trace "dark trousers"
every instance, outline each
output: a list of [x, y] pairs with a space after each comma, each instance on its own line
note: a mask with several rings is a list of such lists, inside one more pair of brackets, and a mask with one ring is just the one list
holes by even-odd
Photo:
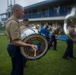
[[51, 38], [51, 42], [50, 46], [52, 46], [53, 41], [54, 43], [54, 48], [52, 49], [56, 50], [57, 48], [57, 38], [56, 40], [55, 35], [52, 35]]
[[21, 56], [20, 47], [19, 46], [11, 45], [9, 44], [7, 48], [7, 50], [9, 54], [10, 58], [11, 56], [12, 66], [12, 71], [10, 75], [23, 75], [23, 70], [24, 66], [23, 68], [24, 62], [24, 58], [22, 54]]
[[48, 44], [48, 49], [50, 49], [51, 40], [50, 37], [46, 37]]
[[67, 46], [66, 51], [65, 52], [63, 56], [63, 57], [67, 58], [68, 57], [73, 57], [73, 41], [69, 39], [66, 40]]

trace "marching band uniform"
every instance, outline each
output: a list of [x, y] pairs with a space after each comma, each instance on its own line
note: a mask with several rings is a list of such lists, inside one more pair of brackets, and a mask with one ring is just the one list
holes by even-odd
[[40, 33], [46, 36], [47, 37], [49, 37], [49, 30], [46, 28], [42, 28], [40, 31]]
[[47, 22], [42, 29], [41, 27], [40, 33], [44, 35], [45, 37], [49, 37], [49, 32], [50, 34], [48, 27], [49, 29], [49, 26]]
[[56, 37], [54, 33], [52, 33], [51, 40], [51, 47], [53, 42], [54, 42], [54, 50], [56, 50], [57, 45], [57, 41]]
[[23, 25], [20, 26], [20, 31], [23, 31], [26, 27]]
[[49, 43], [50, 45], [50, 39], [49, 41], [50, 37], [49, 38], [50, 31], [48, 29], [49, 26], [47, 24], [46, 27], [42, 28], [40, 31], [41, 34], [45, 36], [48, 42], [48, 50], [50, 48]]
[[71, 39], [67, 38], [66, 43], [67, 43], [67, 47], [65, 52], [63, 56], [64, 59], [68, 59], [68, 57], [73, 58], [74, 57], [73, 54], [73, 41]]
[[[54, 43], [54, 48], [52, 49], [57, 50], [57, 39], [61, 32], [59, 32], [59, 30], [60, 26], [59, 26], [52, 31], [51, 41], [51, 45], [49, 46], [52, 46], [53, 41]], [[57, 34], [58, 31], [58, 36]]]
[[11, 74], [12, 75], [23, 75], [23, 56], [21, 54], [20, 50], [20, 46], [17, 46], [13, 44], [12, 40], [16, 40], [21, 39], [20, 34], [20, 28], [18, 23], [19, 23], [17, 19], [16, 20], [15, 16], [11, 16], [9, 20], [10, 21], [7, 21], [6, 27], [6, 31], [9, 42], [7, 49], [8, 52], [10, 57], [11, 57], [12, 63], [13, 67], [12, 65], [13, 68]]
[[[74, 58], [73, 51], [73, 41], [72, 38], [71, 40], [69, 36], [66, 40], [67, 45], [66, 50], [63, 56], [64, 59], [68, 59], [68, 56], [70, 58]], [[76, 34], [75, 30], [74, 32], [74, 27], [72, 26], [68, 26], [69, 33], [73, 38]]]

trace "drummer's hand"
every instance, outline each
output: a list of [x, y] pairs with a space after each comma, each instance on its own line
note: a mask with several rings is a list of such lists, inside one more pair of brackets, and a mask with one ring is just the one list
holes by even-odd
[[35, 51], [39, 48], [35, 45], [31, 45], [32, 49]]

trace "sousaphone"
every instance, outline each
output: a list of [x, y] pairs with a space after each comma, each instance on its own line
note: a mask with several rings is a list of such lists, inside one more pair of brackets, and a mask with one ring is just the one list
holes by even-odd
[[64, 32], [66, 35], [67, 36], [74, 41], [76, 41], [76, 36], [74, 36], [74, 37], [70, 35], [68, 28], [68, 22], [69, 20], [73, 21], [74, 25], [73, 26], [75, 33], [76, 31], [76, 8], [74, 7], [73, 7], [70, 14], [66, 15], [64, 22], [64, 26], [63, 29], [64, 27]]

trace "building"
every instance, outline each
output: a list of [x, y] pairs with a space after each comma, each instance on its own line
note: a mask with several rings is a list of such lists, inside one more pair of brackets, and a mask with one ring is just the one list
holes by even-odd
[[[42, 2], [41, 2], [28, 6], [24, 7], [25, 11], [24, 12], [25, 14], [22, 19], [24, 18], [28, 18], [30, 22], [30, 24], [35, 24], [38, 25], [36, 24], [40, 25], [41, 28], [46, 22], [50, 23], [48, 24], [54, 27], [59, 23], [62, 25], [63, 28], [64, 23], [64, 19], [67, 14], [69, 14], [73, 6], [73, 5], [76, 1], [74, 0], [47, 0]], [[1, 19], [2, 21], [6, 21], [7, 20], [7, 16], [8, 14], [9, 16], [10, 12], [7, 13], [9, 14], [5, 13], [0, 14], [0, 15], [2, 18]], [[6, 14], [6, 18], [5, 16]]]
[[72, 8], [74, 3], [75, 3], [75, 0], [48, 0], [46, 1], [45, 1], [38, 3], [25, 7], [24, 6], [25, 10], [25, 14], [23, 18], [29, 18], [30, 22], [30, 23], [34, 23], [34, 22], [41, 25], [42, 27], [47, 21], [50, 25], [55, 26], [59, 23], [62, 25], [64, 24], [64, 19], [67, 14], [69, 14]]
[[[65, 19], [63, 18], [70, 12], [72, 7], [75, 2], [75, 0], [48, 0], [41, 2], [28, 6], [24, 7], [25, 11], [25, 14], [23, 18], [29, 18], [30, 22], [36, 21], [34, 22], [39, 22], [42, 21], [40, 22], [45, 21], [52, 21], [57, 20], [55, 21], [60, 20], [60, 21]], [[0, 16], [2, 16], [1, 20], [2, 18], [2, 21], [7, 19], [7, 15], [8, 15], [7, 13], [4, 13], [0, 14]], [[6, 14], [6, 17], [3, 16], [5, 16]]]

